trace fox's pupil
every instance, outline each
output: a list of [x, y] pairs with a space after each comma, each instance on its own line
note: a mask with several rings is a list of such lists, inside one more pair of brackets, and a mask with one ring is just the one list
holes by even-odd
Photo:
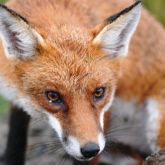
[[94, 101], [98, 101], [104, 97], [105, 93], [105, 87], [99, 87], [101, 88], [96, 88], [94, 94]]
[[57, 92], [52, 91], [48, 91], [46, 92], [46, 96], [47, 98], [49, 103], [61, 103], [62, 101], [62, 99], [59, 93]]

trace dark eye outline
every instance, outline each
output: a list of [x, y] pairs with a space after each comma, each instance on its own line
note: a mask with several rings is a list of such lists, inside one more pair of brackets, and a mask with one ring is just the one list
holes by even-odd
[[[62, 97], [59, 92], [53, 91], [46, 91], [45, 94], [46, 98], [48, 102], [48, 103], [58, 105], [64, 104], [63, 98]], [[49, 94], [53, 94], [57, 96], [59, 98], [57, 100], [53, 100], [52, 98], [52, 101], [49, 97]]]
[[[95, 102], [99, 101], [104, 98], [105, 95], [106, 87], [104, 86], [100, 87], [97, 87], [94, 92], [93, 94], [93, 98]], [[97, 96], [95, 95], [98, 90], [100, 90], [101, 89], [103, 91], [101, 95], [99, 96]]]

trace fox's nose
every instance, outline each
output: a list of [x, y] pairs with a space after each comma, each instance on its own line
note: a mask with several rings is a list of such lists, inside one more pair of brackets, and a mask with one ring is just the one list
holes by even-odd
[[97, 144], [93, 143], [89, 143], [85, 145], [83, 145], [85, 146], [81, 148], [81, 152], [84, 157], [86, 158], [90, 158], [96, 156], [100, 150], [100, 148]]

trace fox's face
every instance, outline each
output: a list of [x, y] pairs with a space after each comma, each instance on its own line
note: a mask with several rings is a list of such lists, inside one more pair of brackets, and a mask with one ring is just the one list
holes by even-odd
[[[50, 124], [56, 131], [67, 152], [74, 157], [81, 160], [86, 160], [92, 158], [98, 154], [104, 149], [105, 141], [103, 133], [104, 113], [110, 108], [113, 98], [118, 77], [120, 65], [120, 56], [127, 54], [128, 46], [132, 33], [134, 32], [140, 15], [140, 6], [137, 2], [136, 4], [123, 11], [117, 15], [111, 17], [91, 31], [86, 30], [78, 37], [68, 30], [67, 39], [56, 38], [55, 42], [46, 38], [30, 27], [27, 22], [18, 15], [1, 6], [0, 11], [0, 30], [6, 56], [14, 67], [14, 73], [17, 80], [17, 90], [21, 93], [21, 97], [29, 98], [30, 104], [46, 115]], [[81, 33], [81, 29], [76, 30]], [[67, 27], [65, 27], [65, 32], [67, 31]]]
[[[110, 107], [114, 94], [119, 67], [119, 60], [117, 59], [110, 60], [100, 52], [97, 47], [93, 47], [89, 44], [86, 48], [81, 47], [78, 53], [76, 50], [70, 51], [65, 51], [65, 55], [63, 55], [62, 50], [58, 50], [52, 49], [43, 51], [36, 59], [26, 63], [17, 64], [17, 69], [19, 80], [21, 79], [20, 84], [21, 90], [28, 94], [33, 103], [38, 105], [43, 108], [45, 113], [48, 115], [48, 119], [50, 123], [57, 132], [68, 153], [79, 159], [90, 158], [96, 155], [103, 150], [105, 143], [103, 132], [103, 115]], [[87, 151], [91, 149], [94, 150], [87, 153], [83, 150], [84, 146]], [[76, 48], [78, 47], [75, 42]]]

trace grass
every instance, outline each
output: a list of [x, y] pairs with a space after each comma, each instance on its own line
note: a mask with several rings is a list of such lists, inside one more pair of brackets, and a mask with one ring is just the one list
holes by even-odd
[[[150, 10], [151, 13], [164, 25], [165, 25], [165, 0], [143, 0], [144, 6], [149, 10]], [[5, 108], [6, 110], [9, 106], [9, 104], [4, 99], [0, 97], [0, 114], [5, 111]], [[4, 0], [0, 0], [0, 3], [4, 3], [6, 1]]]
[[6, 0], [0, 0], [0, 3], [5, 3]]
[[143, 2], [145, 7], [160, 21], [164, 26], [165, 24], [165, 0], [144, 0]]

